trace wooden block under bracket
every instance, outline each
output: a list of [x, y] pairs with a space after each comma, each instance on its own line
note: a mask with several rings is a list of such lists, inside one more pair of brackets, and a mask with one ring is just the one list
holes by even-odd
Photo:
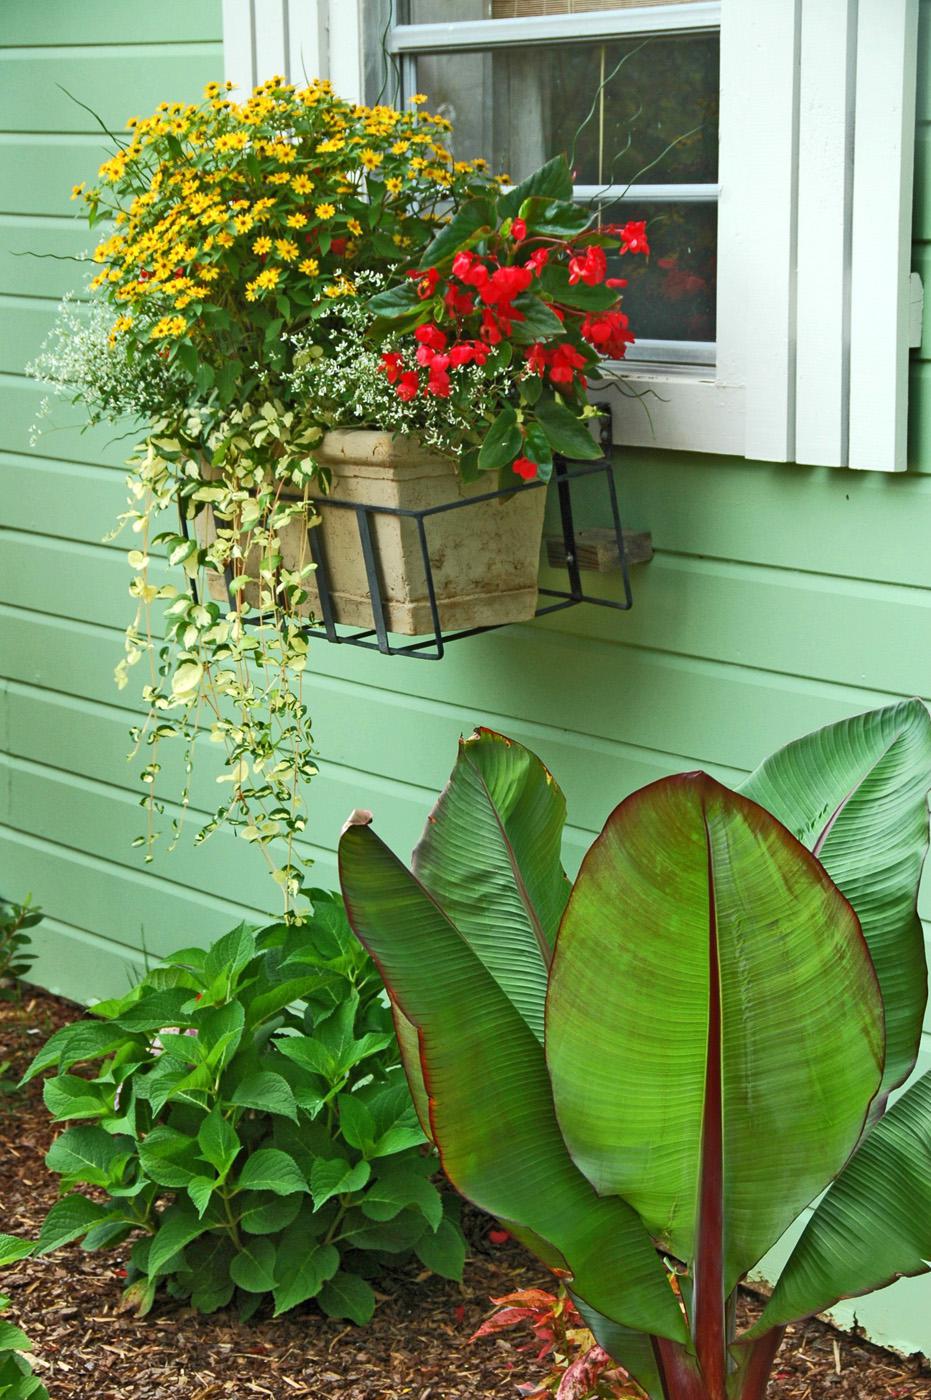
[[[591, 528], [575, 531], [575, 551], [580, 569], [603, 573], [620, 570], [620, 559], [614, 530], [609, 528]], [[629, 565], [647, 563], [653, 558], [652, 536], [650, 532], [629, 531], [625, 529], [623, 535], [625, 553]], [[545, 538], [547, 561], [553, 567], [564, 566], [567, 561], [563, 535], [547, 534]]]

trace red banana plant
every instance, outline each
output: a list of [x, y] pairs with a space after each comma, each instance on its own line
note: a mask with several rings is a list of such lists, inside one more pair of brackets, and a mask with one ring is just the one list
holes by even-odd
[[[931, 718], [915, 700], [842, 722], [788, 746], [763, 764], [736, 793], [701, 772], [665, 778], [631, 795], [612, 813], [570, 888], [559, 864], [565, 800], [544, 765], [523, 747], [486, 729], [461, 744], [458, 763], [407, 870], [366, 824], [349, 824], [340, 843], [340, 876], [351, 924], [382, 970], [415, 1103], [451, 1182], [568, 1279], [573, 1297], [600, 1344], [656, 1400], [761, 1400], [786, 1324], [931, 1265], [931, 1074], [916, 1080], [887, 1111], [888, 1094], [909, 1078], [916, 1056], [928, 985], [915, 897], [928, 837], [927, 793], [931, 782]], [[759, 1321], [741, 1336], [735, 1331], [737, 1285], [795, 1221], [807, 1221]], [[677, 1262], [680, 1297], [668, 1287], [664, 1258]]]

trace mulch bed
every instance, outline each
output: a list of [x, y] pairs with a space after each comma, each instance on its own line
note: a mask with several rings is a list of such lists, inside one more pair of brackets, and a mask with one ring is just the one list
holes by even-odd
[[[276, 1321], [261, 1315], [245, 1324], [226, 1312], [204, 1318], [167, 1299], [143, 1321], [119, 1311], [121, 1252], [85, 1254], [76, 1246], [10, 1267], [0, 1278], [0, 1288], [13, 1299], [12, 1316], [34, 1340], [36, 1369], [55, 1400], [213, 1400], [220, 1397], [312, 1397], [316, 1400], [517, 1400], [517, 1385], [541, 1374], [529, 1355], [519, 1350], [528, 1338], [519, 1334], [471, 1343], [469, 1338], [489, 1311], [488, 1298], [529, 1286], [549, 1286], [545, 1271], [514, 1243], [496, 1246], [487, 1239], [491, 1222], [473, 1212], [466, 1220], [472, 1250], [461, 1287], [409, 1267], [387, 1281], [373, 1323], [363, 1330], [324, 1318], [311, 1305]], [[779, 1356], [770, 1396], [778, 1400], [931, 1400], [931, 1365], [919, 1358], [905, 1360], [814, 1320], [793, 1329]], [[13, 1234], [33, 1235], [56, 1196], [56, 1185], [43, 1166], [43, 1156], [53, 1136], [42, 1102], [39, 1083], [0, 1098], [0, 1230]], [[11, 1061], [10, 1074], [21, 1072], [48, 1034], [81, 1012], [64, 1000], [28, 991], [21, 1003], [0, 1003], [0, 1061]], [[749, 1294], [743, 1302], [748, 1316], [759, 1306]]]

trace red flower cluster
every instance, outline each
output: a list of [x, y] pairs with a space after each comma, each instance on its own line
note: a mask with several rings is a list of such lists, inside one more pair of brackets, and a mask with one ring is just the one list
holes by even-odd
[[551, 382], [558, 386], [571, 386], [576, 377], [584, 383], [584, 368], [589, 362], [587, 358], [568, 342], [561, 342], [549, 349], [540, 342], [535, 342], [527, 352], [528, 367], [533, 374], [542, 375], [548, 371]]
[[619, 237], [621, 246], [619, 250], [622, 255], [628, 253], [649, 255], [650, 249], [646, 229], [646, 221], [640, 220], [629, 220], [624, 225], [614, 224], [602, 226], [602, 232]]
[[[621, 358], [634, 340], [627, 316], [618, 308], [588, 313], [571, 304], [576, 295], [561, 303], [542, 290], [541, 278], [554, 253], [566, 259], [569, 286], [620, 288], [627, 280], [607, 278], [607, 255], [603, 241], [587, 242], [533, 235], [522, 218], [512, 218], [488, 251], [481, 254], [465, 248], [453, 257], [450, 271], [444, 278], [436, 266], [412, 270], [406, 275], [415, 282], [418, 299], [433, 302], [433, 318], [414, 330], [416, 368], [405, 368], [405, 355], [395, 350], [382, 353], [381, 369], [401, 400], [410, 401], [420, 394], [447, 399], [453, 390], [452, 372], [467, 365], [483, 366], [495, 347], [507, 342], [525, 360], [525, 374], [545, 377], [557, 390], [582, 404], [587, 373], [600, 358]], [[514, 330], [540, 301], [561, 324], [561, 330], [535, 339], [528, 345], [526, 335], [514, 342]], [[618, 237], [620, 253], [649, 253], [645, 222], [630, 221], [624, 225], [601, 227], [598, 236]], [[525, 443], [510, 466], [524, 480], [534, 480], [539, 470]], [[536, 300], [518, 304], [521, 296], [534, 290]], [[529, 234], [530, 252], [523, 253]]]
[[602, 358], [620, 359], [624, 357], [628, 345], [635, 343], [635, 338], [629, 328], [629, 319], [625, 313], [619, 310], [586, 315], [580, 328], [580, 335], [597, 350]]

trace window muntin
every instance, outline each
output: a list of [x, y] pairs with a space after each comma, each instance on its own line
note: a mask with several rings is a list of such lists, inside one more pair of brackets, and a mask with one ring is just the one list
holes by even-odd
[[[696, 363], [714, 362], [717, 201], [719, 34], [710, 24], [640, 28], [644, 15], [665, 16], [667, 7], [582, 5], [574, 0], [444, 0], [410, 0], [405, 14], [420, 21], [394, 27], [390, 44], [399, 58], [404, 97], [424, 91], [432, 108], [454, 122], [453, 151], [458, 160], [479, 154], [518, 181], [558, 150], [572, 150], [576, 198], [594, 205], [604, 223], [647, 218], [653, 251], [649, 265], [625, 257], [611, 273], [631, 277], [625, 304], [639, 338], [630, 359]], [[577, 38], [572, 15], [578, 11], [605, 32]], [[674, 7], [689, 21], [700, 20], [709, 7], [681, 2]], [[504, 42], [490, 42], [506, 32]]]

